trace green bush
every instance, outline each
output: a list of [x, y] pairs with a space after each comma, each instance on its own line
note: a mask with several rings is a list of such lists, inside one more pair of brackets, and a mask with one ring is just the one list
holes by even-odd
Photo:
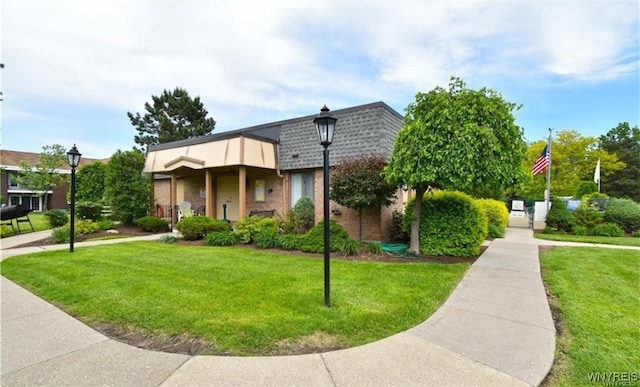
[[598, 192], [598, 188], [597, 184], [592, 181], [582, 181], [578, 186], [574, 194], [575, 199], [576, 198], [581, 198], [586, 195], [591, 194], [595, 192]]
[[239, 241], [246, 244], [254, 242], [256, 234], [264, 230], [274, 230], [277, 234], [279, 227], [278, 221], [274, 218], [270, 217], [265, 218], [256, 216], [251, 216], [240, 220], [236, 224], [236, 232], [239, 237]]
[[177, 238], [175, 236], [166, 234], [164, 235], [163, 235], [159, 238], [159, 242], [168, 244], [172, 244], [176, 242], [177, 240]]
[[602, 223], [603, 219], [602, 214], [596, 210], [583, 204], [581, 204], [574, 212], [577, 227], [584, 227], [586, 234], [575, 234], [578, 235], [586, 235], [590, 234], [595, 226]]
[[545, 226], [542, 232], [544, 234], [553, 234], [553, 229], [551, 227], [547, 226]]
[[589, 235], [589, 232], [586, 226], [578, 225], [574, 227], [573, 234], [575, 235], [582, 236]]
[[313, 201], [308, 196], [303, 196], [298, 200], [293, 209], [295, 228], [295, 232], [299, 234], [303, 234], [310, 230], [314, 226], [315, 218], [315, 207]]
[[[431, 194], [426, 194], [423, 199], [420, 216], [419, 243], [421, 252], [430, 255], [471, 256], [477, 255], [488, 231], [488, 221], [483, 211], [473, 198], [466, 194], [460, 192], [442, 191], [437, 191]], [[412, 211], [414, 199], [409, 199], [405, 213]], [[410, 220], [405, 219], [405, 223], [410, 229]]]
[[640, 229], [632, 233], [632, 237], [640, 238]]
[[205, 216], [190, 216], [182, 219], [177, 223], [176, 228], [182, 235], [185, 240], [197, 240], [202, 239], [209, 233], [217, 231], [230, 231], [231, 229], [230, 225], [226, 222], [222, 220], [213, 219]]
[[626, 233], [632, 233], [640, 229], [640, 204], [636, 203], [630, 199], [624, 199], [612, 198], [607, 204], [604, 210], [604, 220], [610, 223], [614, 223], [621, 227]]
[[[305, 252], [324, 253], [324, 222], [319, 222], [305, 234], [299, 237], [299, 249]], [[334, 220], [330, 220], [330, 251], [338, 251], [343, 241], [350, 239], [345, 229]]]
[[164, 219], [156, 217], [150, 216], [147, 216], [136, 219], [135, 222], [138, 227], [139, 228], [144, 231], [156, 233], [165, 232], [169, 231], [169, 226], [168, 222]]
[[554, 198], [551, 203], [551, 207], [546, 217], [546, 225], [550, 227], [554, 228], [560, 231], [572, 232], [573, 228], [576, 224], [576, 220], [574, 215], [568, 210], [566, 204], [562, 200], [558, 198]]
[[101, 229], [97, 222], [90, 220], [77, 220], [75, 223], [75, 230], [74, 230], [76, 233], [84, 235], [89, 234], [96, 232]]
[[58, 209], [53, 209], [44, 213], [48, 223], [51, 228], [57, 228], [63, 226], [69, 222], [69, 214], [65, 211]]
[[506, 204], [502, 201], [491, 199], [475, 199], [486, 216], [488, 221], [488, 236], [495, 238], [501, 238], [503, 237], [508, 224], [509, 214]]
[[403, 242], [408, 242], [410, 239], [410, 235], [405, 231], [404, 224], [404, 214], [399, 211], [394, 210], [392, 214], [392, 222], [390, 232], [390, 236], [392, 241]]
[[348, 239], [344, 239], [346, 240], [342, 240], [337, 243], [337, 250], [346, 256], [349, 255], [354, 255], [358, 253], [359, 251], [360, 246], [360, 242], [358, 240]]
[[212, 232], [206, 235], [205, 240], [205, 244], [209, 246], [232, 246], [236, 244], [238, 240], [237, 234], [230, 230], [225, 230], [219, 231]]
[[254, 236], [254, 241], [255, 245], [259, 248], [265, 249], [270, 248], [275, 248], [279, 246], [279, 241], [278, 234], [277, 230], [269, 228], [264, 228], [257, 231]]
[[98, 221], [99, 230], [106, 230], [113, 229], [115, 226], [115, 224], [113, 220], [109, 219], [105, 219]]
[[299, 235], [291, 234], [280, 234], [278, 237], [278, 247], [284, 250], [299, 250]]
[[597, 236], [616, 237], [620, 237], [624, 235], [624, 232], [621, 227], [614, 223], [606, 223], [604, 224], [600, 224], [594, 227], [593, 234]]
[[365, 245], [365, 249], [368, 253], [375, 254], [380, 254], [383, 252], [382, 248], [382, 244], [379, 242], [372, 242], [370, 243], [366, 243]]
[[102, 213], [103, 207], [102, 203], [83, 202], [76, 204], [76, 214], [80, 219], [87, 220], [99, 221], [102, 217]]
[[[55, 228], [52, 231], [51, 236], [51, 240], [57, 243], [70, 243], [70, 225], [66, 225], [61, 227]], [[78, 240], [80, 235], [75, 229], [75, 236], [74, 240]]]

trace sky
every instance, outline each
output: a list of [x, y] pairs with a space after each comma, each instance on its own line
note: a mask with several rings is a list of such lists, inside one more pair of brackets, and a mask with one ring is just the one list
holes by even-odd
[[573, 129], [586, 136], [601, 136], [621, 122], [639, 125], [639, 2], [635, 0], [552, 0], [535, 1], [501, 0], [351, 0], [347, 1], [145, 0], [3, 0], [1, 4], [0, 61], [5, 67], [0, 72], [1, 148], [40, 153], [45, 145], [60, 144], [69, 149], [74, 143], [85, 157], [106, 158], [118, 150], [131, 150], [137, 133], [126, 113], [144, 113], [144, 104], [167, 89], [185, 88], [192, 97], [200, 97], [210, 116], [216, 120], [215, 133], [317, 113], [324, 104], [334, 110], [383, 100], [402, 115], [418, 92], [427, 92], [438, 86], [446, 87], [452, 76], [461, 77], [471, 89], [486, 87], [500, 92], [505, 100], [522, 106], [514, 115], [528, 142], [546, 139], [549, 127], [556, 131]]

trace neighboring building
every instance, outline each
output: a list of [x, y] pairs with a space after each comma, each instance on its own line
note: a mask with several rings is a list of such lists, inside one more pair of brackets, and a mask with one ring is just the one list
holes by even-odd
[[[19, 184], [16, 178], [20, 170], [20, 163], [24, 161], [30, 165], [34, 165], [39, 161], [40, 153], [35, 153], [7, 150], [0, 150], [0, 167], [2, 171], [1, 176], [0, 189], [1, 201], [2, 205], [24, 205], [33, 211], [43, 211], [44, 201], [44, 193], [31, 190]], [[68, 209], [67, 196], [68, 184], [64, 184], [46, 192], [48, 209]], [[83, 157], [80, 162], [80, 168], [84, 165], [93, 163], [102, 160], [85, 158]], [[69, 165], [65, 165], [55, 171], [64, 174], [72, 174]]]
[[[274, 211], [276, 215], [284, 217], [302, 196], [309, 196], [315, 203], [316, 222], [323, 219], [323, 149], [318, 140], [313, 120], [317, 114], [227, 132], [151, 146], [148, 151], [144, 171], [154, 174], [154, 195], [157, 215], [170, 216], [175, 225], [176, 206], [183, 201], [191, 203], [193, 210], [214, 218], [234, 221], [246, 217], [253, 211]], [[330, 147], [330, 165], [337, 165], [344, 157], [375, 153], [389, 159], [396, 137], [402, 125], [403, 117], [382, 101], [330, 112], [338, 119], [333, 143]], [[388, 238], [393, 209], [401, 209], [402, 203], [400, 198], [397, 205], [365, 212], [363, 218], [364, 240], [383, 240]], [[331, 202], [332, 218], [342, 224], [352, 237], [358, 236], [358, 213]], [[400, 189], [397, 197], [403, 197]]]

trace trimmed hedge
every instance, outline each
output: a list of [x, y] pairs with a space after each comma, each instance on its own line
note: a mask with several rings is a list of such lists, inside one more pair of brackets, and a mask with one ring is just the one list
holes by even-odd
[[272, 217], [267, 217], [267, 218], [255, 216], [251, 216], [240, 220], [236, 223], [236, 231], [239, 241], [246, 244], [255, 242], [255, 239], [258, 233], [270, 230], [277, 233], [279, 227], [278, 220]]
[[551, 203], [551, 207], [546, 217], [546, 225], [549, 227], [554, 228], [560, 231], [571, 232], [576, 225], [576, 221], [575, 217], [567, 208], [566, 204], [562, 200], [558, 198], [554, 198]]
[[[453, 191], [437, 191], [431, 194], [426, 194], [423, 198], [420, 216], [419, 243], [421, 252], [428, 255], [473, 256], [480, 254], [480, 247], [483, 242], [488, 231], [488, 221], [486, 216], [478, 203], [470, 196], [461, 192]], [[405, 213], [411, 213], [415, 199], [411, 198], [407, 203]], [[410, 228], [410, 217], [405, 215], [405, 227]]]
[[136, 225], [142, 230], [144, 231], [157, 233], [161, 232], [165, 232], [169, 231], [169, 225], [167, 221], [161, 218], [150, 216], [139, 218], [135, 220]]
[[509, 214], [506, 204], [502, 201], [491, 199], [476, 199], [476, 201], [487, 217], [488, 223], [488, 232], [486, 236], [501, 238], [503, 237], [508, 224]]
[[[305, 234], [298, 237], [298, 245], [300, 250], [305, 252], [324, 253], [324, 223], [322, 220], [312, 228]], [[348, 234], [344, 228], [334, 220], [331, 218], [329, 231], [330, 233], [330, 250], [344, 252], [344, 248], [350, 248], [346, 241], [350, 240]]]
[[217, 231], [230, 231], [231, 227], [228, 223], [222, 220], [213, 219], [205, 216], [189, 216], [191, 217], [186, 217], [180, 220], [176, 226], [176, 228], [182, 235], [185, 240], [197, 240], [202, 239], [209, 233]]
[[634, 233], [635, 231], [640, 230], [640, 205], [630, 199], [624, 199], [612, 198], [607, 204], [604, 210], [604, 220], [610, 223], [614, 223], [621, 227], [626, 233]]
[[44, 213], [48, 223], [51, 228], [57, 228], [61, 227], [65, 225], [69, 222], [69, 214], [65, 211], [58, 209], [53, 209]]

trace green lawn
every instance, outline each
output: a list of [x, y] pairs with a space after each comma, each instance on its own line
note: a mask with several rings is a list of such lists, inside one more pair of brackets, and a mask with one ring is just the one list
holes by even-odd
[[[50, 228], [47, 220], [43, 213], [35, 213], [33, 212], [29, 214], [29, 219], [30, 219], [35, 231], [41, 231], [46, 230]], [[0, 229], [0, 237], [6, 237], [18, 234], [16, 224], [15, 226], [15, 220], [13, 221], [15, 232], [13, 232], [10, 226], [1, 225]], [[24, 234], [26, 232], [31, 232], [31, 228], [30, 228], [28, 223], [21, 223], [20, 227]]]
[[584, 236], [560, 234], [545, 234], [537, 233], [533, 235], [539, 239], [558, 241], [581, 242], [588, 243], [620, 245], [633, 246], [640, 246], [640, 238], [632, 237], [613, 237], [591, 236]]
[[89, 324], [108, 323], [130, 330], [141, 330], [155, 337], [184, 337], [216, 344], [208, 353], [242, 355], [292, 353], [290, 347], [314, 346], [323, 349], [342, 348], [368, 343], [407, 329], [423, 321], [441, 305], [468, 269], [468, 264], [395, 263], [331, 260], [331, 309], [323, 306], [323, 259], [299, 257], [237, 247], [224, 248], [169, 245], [156, 242], [132, 242], [121, 244], [79, 248], [72, 255], [65, 251], [54, 251], [10, 258], [1, 263], [2, 274]]
[[565, 323], [565, 330], [558, 341], [556, 359], [549, 385], [560, 386], [589, 385], [593, 383], [588, 378], [595, 377], [593, 373], [628, 373], [640, 371], [640, 287], [640, 251], [616, 249], [559, 247], [541, 254], [541, 261], [544, 272], [544, 279], [555, 297]]

